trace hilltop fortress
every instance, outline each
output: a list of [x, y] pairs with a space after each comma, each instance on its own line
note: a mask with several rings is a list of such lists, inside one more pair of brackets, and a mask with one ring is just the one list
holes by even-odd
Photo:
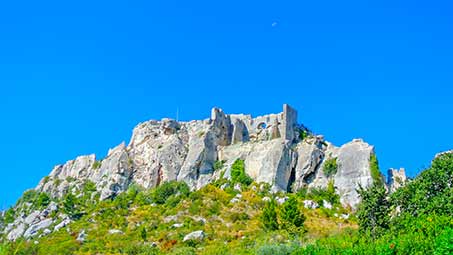
[[[384, 182], [381, 173], [371, 173], [378, 170], [373, 147], [360, 139], [356, 139], [338, 148], [324, 139], [323, 135], [315, 135], [302, 125], [297, 124], [297, 111], [287, 105], [283, 105], [283, 112], [276, 114], [271, 114], [254, 118], [250, 115], [238, 114], [225, 114], [221, 109], [213, 108], [209, 119], [180, 122], [170, 119], [152, 120], [141, 123], [134, 128], [129, 144], [122, 143], [110, 150], [104, 159], [96, 159], [95, 155], [80, 156], [61, 165], [55, 166], [49, 175], [41, 180], [35, 191], [44, 192], [55, 198], [60, 198], [69, 193], [81, 194], [86, 183], [91, 182], [96, 190], [94, 195], [98, 195], [101, 200], [112, 198], [128, 189], [130, 185], [138, 185], [144, 188], [153, 188], [164, 182], [175, 180], [185, 182], [193, 190], [199, 189], [216, 180], [223, 178], [230, 179], [232, 165], [238, 160], [243, 160], [245, 172], [257, 183], [267, 183], [273, 192], [295, 192], [303, 188], [326, 188], [329, 183], [333, 184], [342, 204], [355, 209], [360, 201], [357, 191], [360, 185], [365, 188], [376, 182]], [[52, 203], [44, 210], [22, 215], [4, 229], [8, 239], [13, 240], [22, 237], [28, 238], [55, 223], [55, 219], [48, 217], [52, 211], [56, 210], [56, 204]], [[388, 187], [391, 191], [404, 184], [406, 180], [404, 171], [390, 170]], [[53, 228], [58, 230], [71, 222], [70, 218], [66, 218]], [[335, 162], [334, 167], [328, 162]]]
[[[98, 161], [94, 155], [82, 156], [54, 168], [50, 175], [42, 180], [36, 189], [60, 197], [88, 180], [94, 182], [103, 199], [111, 197], [127, 189], [130, 184], [135, 183], [146, 188], [154, 187], [165, 181], [177, 180], [186, 182], [192, 189], [198, 189], [221, 177], [229, 178], [231, 165], [238, 159], [244, 160], [246, 173], [256, 181], [271, 184], [273, 191], [295, 191], [304, 187], [324, 187], [332, 179], [343, 204], [355, 207], [360, 200], [356, 190], [359, 185], [367, 188], [373, 181], [370, 171], [370, 159], [374, 153], [374, 148], [360, 139], [356, 139], [338, 148], [325, 140], [322, 136], [315, 136], [297, 122], [297, 111], [285, 104], [281, 113], [262, 116], [254, 118], [250, 115], [238, 114], [225, 114], [220, 108], [213, 108], [209, 119], [186, 122], [178, 122], [172, 119], [152, 120], [142, 123], [135, 127], [129, 145], [123, 143], [110, 150], [106, 158]], [[335, 159], [339, 165], [337, 171], [329, 177], [323, 172], [324, 162], [329, 159]], [[221, 169], [213, 169], [217, 160], [223, 163]], [[300, 137], [304, 132], [308, 137]]]

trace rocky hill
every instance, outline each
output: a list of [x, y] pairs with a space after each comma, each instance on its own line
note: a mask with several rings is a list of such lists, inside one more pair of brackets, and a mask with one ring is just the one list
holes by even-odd
[[[244, 165], [245, 172], [256, 183], [269, 184], [271, 193], [284, 192], [296, 192], [302, 189], [325, 188], [332, 182], [343, 206], [355, 209], [360, 201], [358, 190], [360, 186], [365, 188], [376, 182], [383, 182], [383, 177], [379, 171], [374, 147], [360, 139], [356, 139], [344, 145], [337, 147], [297, 122], [297, 111], [285, 104], [281, 113], [255, 117], [242, 114], [225, 114], [221, 109], [213, 108], [209, 119], [180, 122], [172, 119], [152, 120], [140, 124], [135, 127], [129, 144], [122, 143], [109, 151], [105, 159], [97, 159], [95, 155], [81, 156], [55, 167], [48, 176], [42, 179], [34, 191], [41, 194], [48, 194], [50, 199], [60, 199], [70, 194], [77, 194], [83, 196], [88, 182], [93, 192], [89, 195], [102, 201], [113, 198], [127, 190], [133, 185], [146, 189], [154, 188], [170, 181], [185, 182], [192, 191], [201, 189], [207, 185], [221, 179], [231, 179], [232, 167], [239, 159]], [[16, 204], [12, 222], [2, 226], [3, 234], [10, 240], [15, 240], [21, 237], [30, 238], [39, 233], [57, 231], [71, 222], [69, 217], [61, 216], [58, 221], [54, 212], [58, 210], [56, 203], [45, 203], [45, 207], [33, 210], [26, 198]], [[407, 180], [403, 171], [391, 170], [388, 181], [389, 189], [394, 190]]]

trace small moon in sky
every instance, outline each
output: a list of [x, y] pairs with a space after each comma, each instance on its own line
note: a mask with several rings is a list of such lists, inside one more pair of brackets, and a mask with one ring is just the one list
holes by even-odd
[[270, 25], [273, 27], [276, 27], [278, 24], [278, 22], [274, 22]]

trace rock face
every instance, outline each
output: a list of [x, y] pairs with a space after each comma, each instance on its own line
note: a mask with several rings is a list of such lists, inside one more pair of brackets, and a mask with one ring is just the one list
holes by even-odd
[[[221, 176], [230, 177], [230, 166], [238, 159], [244, 159], [246, 173], [256, 181], [270, 184], [273, 191], [297, 190], [303, 187], [326, 187], [329, 180], [333, 180], [343, 203], [353, 207], [359, 202], [356, 189], [360, 183], [364, 188], [372, 183], [369, 167], [370, 157], [374, 152], [373, 147], [359, 139], [338, 148], [325, 141], [322, 136], [310, 136], [302, 141], [299, 137], [299, 132], [308, 130], [297, 124], [297, 111], [285, 104], [282, 112], [253, 118], [249, 115], [239, 114], [226, 114], [220, 109], [214, 108], [209, 119], [199, 121], [179, 122], [170, 119], [152, 120], [139, 124], [134, 130], [129, 145], [121, 144], [110, 150], [107, 157], [99, 162], [94, 155], [81, 156], [62, 165], [56, 166], [48, 177], [43, 179], [35, 190], [46, 192], [55, 197], [59, 197], [80, 187], [88, 180], [95, 184], [101, 199], [112, 197], [127, 189], [132, 182], [147, 188], [152, 188], [163, 182], [173, 180], [184, 181], [193, 189], [198, 189]], [[323, 171], [324, 160], [337, 157], [339, 171], [333, 176], [326, 177]], [[214, 163], [220, 160], [225, 161], [223, 169], [214, 170]]]
[[[141, 123], [134, 128], [129, 144], [122, 143], [109, 151], [105, 159], [100, 160], [94, 155], [81, 156], [62, 165], [55, 166], [48, 177], [42, 179], [35, 189], [49, 194], [53, 197], [61, 197], [70, 192], [81, 190], [86, 182], [93, 182], [101, 199], [111, 198], [124, 191], [133, 183], [149, 188], [156, 187], [163, 182], [175, 180], [186, 182], [192, 190], [200, 188], [221, 177], [230, 178], [231, 167], [236, 160], [243, 159], [246, 173], [257, 182], [268, 183], [274, 192], [281, 191], [296, 191], [302, 188], [326, 187], [332, 181], [343, 204], [355, 208], [359, 201], [359, 197], [356, 191], [359, 185], [366, 187], [372, 184], [370, 168], [370, 159], [374, 152], [374, 147], [359, 139], [338, 147], [324, 140], [324, 136], [316, 136], [303, 126], [297, 124], [297, 111], [287, 105], [283, 105], [283, 112], [276, 114], [271, 114], [257, 117], [241, 114], [225, 114], [221, 109], [213, 108], [209, 119], [186, 122], [179, 122], [170, 119], [152, 120]], [[12, 227], [8, 234], [12, 240], [20, 236], [34, 224], [42, 223], [42, 217], [34, 212]], [[337, 168], [334, 174], [325, 175], [325, 164], [328, 159], [336, 159]], [[66, 220], [50, 229], [60, 229], [70, 222]], [[213, 169], [216, 161], [222, 161], [222, 169]], [[309, 134], [302, 140], [299, 134], [303, 133]], [[50, 227], [45, 224], [39, 225], [40, 229]]]
[[183, 241], [185, 242], [191, 240], [198, 240], [200, 241], [204, 239], [205, 237], [205, 233], [201, 230], [197, 231], [195, 231], [190, 233], [185, 236], [184, 235]]
[[399, 188], [403, 186], [407, 183], [407, 179], [404, 168], [396, 169], [391, 168], [391, 169], [388, 170], [388, 174], [387, 176], [388, 178], [387, 183], [389, 191], [392, 193], [398, 189]]
[[173, 180], [184, 181], [193, 189], [199, 189], [220, 176], [221, 172], [213, 169], [214, 163], [218, 160], [226, 160], [226, 176], [229, 176], [229, 168], [235, 160], [240, 158], [245, 160], [247, 173], [259, 182], [266, 182], [272, 185], [274, 190], [287, 190], [292, 168], [294, 164], [295, 152], [291, 150], [291, 146], [298, 141], [297, 112], [288, 105], [283, 105], [283, 112], [253, 118], [249, 115], [237, 114], [228, 115], [218, 108], [212, 110], [210, 119], [200, 121], [180, 122], [169, 119], [164, 119], [160, 121], [151, 120], [140, 124], [135, 128], [130, 142], [128, 146], [123, 143], [109, 151], [108, 156], [102, 160], [96, 160], [95, 155], [82, 156], [55, 167], [48, 177], [44, 178], [35, 190], [50, 193], [52, 197], [60, 197], [67, 193], [79, 188], [87, 181], [93, 182], [100, 194], [101, 199], [112, 197], [127, 189], [132, 182], [147, 188], [152, 188], [163, 182]]

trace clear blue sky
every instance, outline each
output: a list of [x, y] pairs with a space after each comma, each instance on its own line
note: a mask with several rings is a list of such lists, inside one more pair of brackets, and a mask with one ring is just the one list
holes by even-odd
[[428, 164], [436, 152], [453, 148], [453, 4], [448, 1], [322, 1], [69, 1], [24, 1], [2, 1], [0, 8], [0, 131], [1, 137], [0, 156], [0, 207], [4, 208], [14, 202], [26, 188], [34, 187], [54, 166], [82, 154], [95, 153], [103, 158], [109, 148], [129, 139], [133, 128], [138, 122], [175, 116], [176, 108], [180, 108], [180, 118], [186, 120], [208, 118], [212, 106], [219, 106], [229, 113], [249, 113], [256, 115], [280, 111], [282, 103], [288, 103], [299, 109], [299, 121], [338, 145], [360, 136], [375, 146], [382, 170], [392, 167], [406, 167], [411, 176]]

